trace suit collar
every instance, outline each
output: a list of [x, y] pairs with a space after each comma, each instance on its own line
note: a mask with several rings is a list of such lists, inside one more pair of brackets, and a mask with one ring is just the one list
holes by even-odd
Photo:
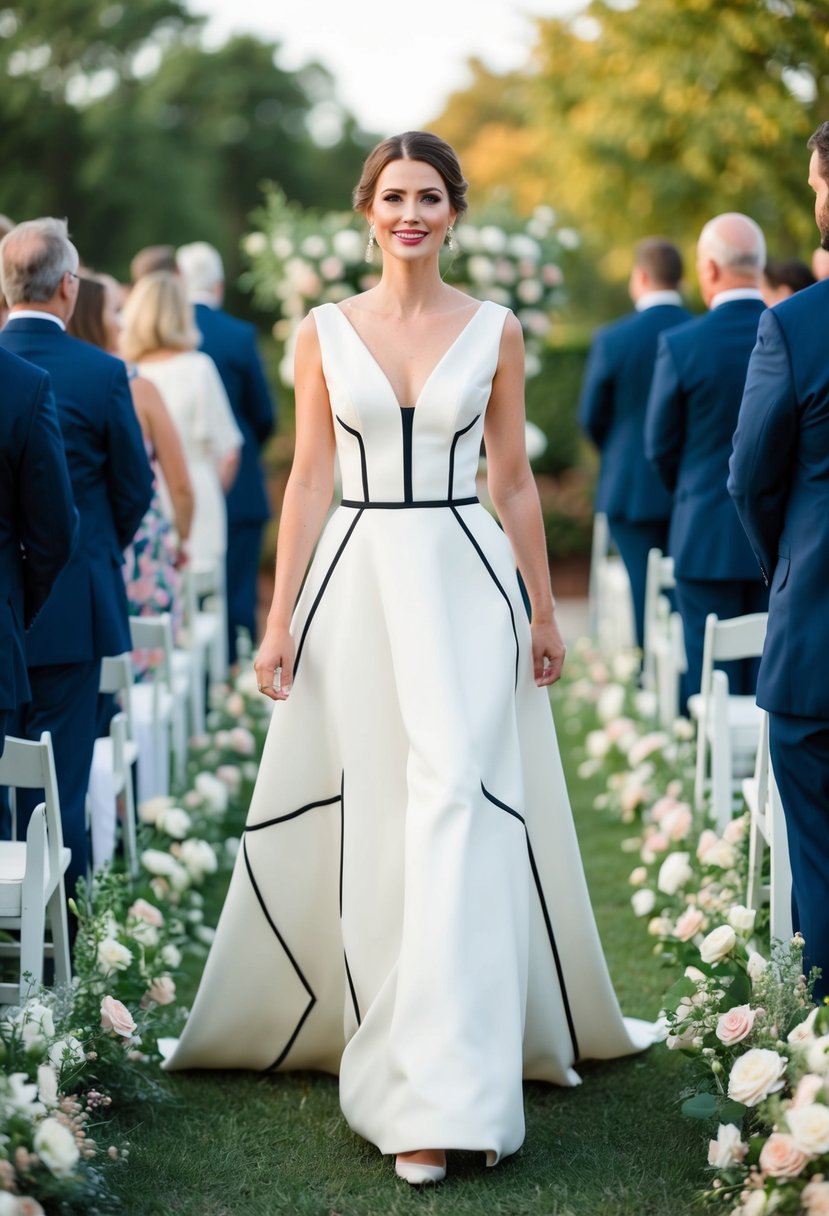
[[671, 290], [657, 290], [647, 293], [636, 301], [635, 308], [638, 313], [654, 307], [665, 306], [683, 306], [683, 301], [679, 292]]
[[719, 307], [729, 303], [750, 301], [764, 303], [761, 292], [757, 289], [745, 288], [739, 288], [722, 291], [714, 295], [708, 308], [712, 311]]
[[28, 309], [10, 313], [3, 329], [9, 331], [51, 333], [65, 333], [65, 326], [62, 320], [56, 316], [33, 309]]

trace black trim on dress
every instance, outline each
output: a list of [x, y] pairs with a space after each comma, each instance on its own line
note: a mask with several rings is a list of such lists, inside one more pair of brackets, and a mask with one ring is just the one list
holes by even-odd
[[310, 810], [324, 806], [332, 805], [340, 801], [342, 795], [336, 795], [327, 799], [311, 802], [291, 812], [257, 824], [251, 825], [246, 825], [243, 830], [246, 832], [252, 832], [284, 822], [300, 816]]
[[377, 501], [343, 499], [339, 505], [343, 507], [363, 509], [401, 509], [442, 508], [472, 505], [480, 505], [477, 495], [465, 498], [446, 500]]
[[514, 612], [509, 596], [499, 580], [479, 543], [456, 509], [451, 507], [453, 514], [475, 549], [486, 569], [506, 603], [508, 607], [516, 651], [515, 658], [515, 687], [517, 690], [518, 680], [519, 660], [520, 650]]
[[338, 415], [335, 415], [337, 421], [347, 432], [356, 437], [359, 445], [363, 491], [364, 497], [367, 501], [370, 498], [368, 482], [367, 460], [364, 442], [363, 438], [359, 431], [346, 424]]
[[481, 417], [478, 413], [468, 425], [455, 433], [451, 444], [449, 460], [448, 491], [448, 496], [451, 500], [453, 493], [454, 469], [455, 449], [459, 438], [469, 431]]
[[400, 407], [402, 427], [403, 449], [403, 481], [404, 503], [409, 504], [413, 503], [413, 431], [415, 407]]
[[345, 536], [333, 558], [310, 609], [303, 628], [297, 648], [294, 664], [294, 677], [295, 679], [308, 630], [335, 568], [363, 512], [358, 510]]

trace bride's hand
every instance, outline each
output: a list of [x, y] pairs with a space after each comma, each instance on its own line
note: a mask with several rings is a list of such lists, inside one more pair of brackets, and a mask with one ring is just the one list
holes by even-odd
[[539, 687], [551, 685], [560, 678], [566, 652], [566, 648], [562, 640], [554, 615], [553, 618], [531, 623], [534, 680]]
[[288, 628], [267, 629], [258, 652], [254, 667], [260, 692], [275, 701], [286, 700], [290, 692], [293, 679], [294, 653], [294, 643]]

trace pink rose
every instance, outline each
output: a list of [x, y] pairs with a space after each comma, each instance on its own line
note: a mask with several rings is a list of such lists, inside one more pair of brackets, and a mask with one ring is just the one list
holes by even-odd
[[141, 1001], [141, 1007], [145, 1008], [152, 1002], [161, 1006], [170, 1004], [175, 1000], [176, 994], [175, 981], [168, 975], [163, 975], [154, 979]]
[[136, 1024], [125, 1005], [111, 996], [106, 996], [102, 999], [100, 1008], [101, 1016], [101, 1029], [109, 1030], [124, 1037], [129, 1037], [136, 1031]]
[[761, 1150], [759, 1161], [762, 1171], [768, 1176], [779, 1178], [793, 1178], [798, 1176], [807, 1162], [806, 1155], [798, 1149], [790, 1135], [775, 1131], [768, 1139]]
[[650, 814], [651, 819], [656, 823], [660, 823], [669, 812], [673, 811], [678, 804], [674, 797], [664, 796], [655, 802], [651, 809]]
[[801, 1193], [802, 1210], [810, 1216], [829, 1216], [829, 1181], [815, 1179], [808, 1183]]
[[160, 910], [146, 900], [139, 898], [131, 906], [128, 911], [128, 915], [138, 920], [142, 920], [157, 928], [163, 927], [164, 921], [164, 917]]
[[688, 907], [677, 920], [673, 934], [681, 941], [686, 942], [690, 940], [702, 930], [705, 924], [705, 917], [699, 909], [694, 907]]
[[719, 1019], [716, 1029], [716, 1036], [725, 1046], [730, 1046], [742, 1041], [751, 1033], [757, 1012], [751, 1009], [748, 1004], [734, 1007], [723, 1014]]
[[806, 1074], [799, 1081], [790, 1104], [790, 1109], [796, 1109], [813, 1104], [823, 1087], [823, 1078], [812, 1074]]
[[705, 829], [700, 836], [696, 853], [697, 858], [701, 860], [709, 849], [719, 841], [717, 834], [712, 829]]

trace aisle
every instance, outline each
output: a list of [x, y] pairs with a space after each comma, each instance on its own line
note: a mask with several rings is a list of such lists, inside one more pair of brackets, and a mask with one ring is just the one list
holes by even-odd
[[[522, 1152], [488, 1173], [476, 1157], [455, 1155], [450, 1182], [432, 1193], [414, 1193], [393, 1177], [390, 1163], [349, 1131], [339, 1112], [335, 1080], [311, 1075], [256, 1076], [234, 1073], [169, 1077], [172, 1101], [142, 1108], [140, 1122], [121, 1123], [132, 1145], [119, 1190], [128, 1216], [401, 1216], [411, 1212], [463, 1216], [676, 1216], [689, 1208], [691, 1195], [703, 1184], [702, 1126], [698, 1134], [679, 1114], [676, 1098], [682, 1083], [682, 1058], [657, 1045], [642, 1057], [581, 1067], [585, 1085], [573, 1092], [533, 1083], [526, 1090], [527, 1138]], [[628, 830], [591, 806], [598, 788], [576, 777], [572, 742], [559, 724], [592, 897], [611, 969], [625, 1013], [653, 1018], [666, 985], [666, 976], [652, 952], [652, 943], [629, 913], [628, 858], [619, 847]], [[207, 894], [206, 921], [214, 920], [223, 892], [214, 888]], [[182, 1000], [189, 1000], [196, 974], [180, 984]]]

